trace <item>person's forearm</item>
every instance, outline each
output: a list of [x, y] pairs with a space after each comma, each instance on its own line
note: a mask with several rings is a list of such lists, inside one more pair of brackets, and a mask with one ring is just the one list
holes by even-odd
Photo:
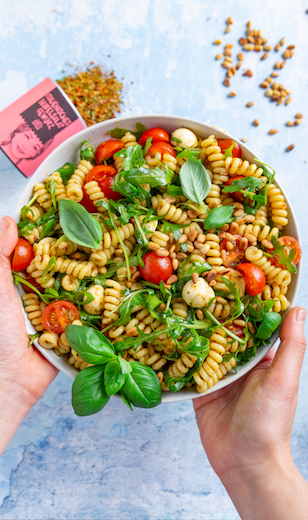
[[1, 379], [1, 374], [0, 376], [0, 456], [1, 456], [23, 420], [33, 405], [32, 399], [16, 384], [9, 383]]
[[299, 472], [290, 454], [285, 457], [275, 458], [266, 461], [259, 465], [257, 464], [250, 468], [233, 470], [225, 474], [221, 479], [242, 519], [243, 520], [288, 520], [292, 519], [301, 520], [307, 520], [308, 504], [308, 484]]

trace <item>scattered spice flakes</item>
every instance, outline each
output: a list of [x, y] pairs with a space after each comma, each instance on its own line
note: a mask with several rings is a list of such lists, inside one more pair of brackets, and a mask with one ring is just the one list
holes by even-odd
[[103, 73], [99, 65], [86, 70], [85, 72], [79, 72], [74, 75], [67, 76], [57, 82], [71, 100], [78, 110], [88, 126], [95, 124], [101, 121], [110, 119], [116, 117], [114, 112], [120, 112], [121, 94], [123, 86], [117, 79], [113, 71]]

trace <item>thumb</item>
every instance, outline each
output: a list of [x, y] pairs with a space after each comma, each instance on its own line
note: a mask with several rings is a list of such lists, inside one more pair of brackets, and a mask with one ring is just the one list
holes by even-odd
[[8, 216], [4, 216], [0, 221], [0, 254], [8, 258], [12, 253], [16, 245], [18, 239], [18, 235], [17, 226], [14, 220]]
[[281, 326], [280, 335], [281, 342], [272, 364], [267, 373], [265, 379], [274, 384], [276, 388], [281, 391], [287, 391], [289, 396], [296, 395], [300, 378], [300, 374], [306, 347], [306, 343], [304, 333], [304, 323], [306, 316], [306, 309], [299, 307], [295, 307], [289, 311]]

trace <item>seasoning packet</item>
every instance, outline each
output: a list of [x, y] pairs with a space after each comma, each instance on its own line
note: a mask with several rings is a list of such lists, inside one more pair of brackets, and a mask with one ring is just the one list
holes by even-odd
[[0, 112], [0, 148], [24, 176], [30, 177], [47, 156], [61, 143], [74, 134], [87, 127], [85, 122], [76, 108], [60, 87], [48, 77], [16, 101]]

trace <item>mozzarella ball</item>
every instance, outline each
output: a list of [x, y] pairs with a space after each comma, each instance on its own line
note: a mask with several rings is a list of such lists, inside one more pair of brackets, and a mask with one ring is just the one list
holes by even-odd
[[[104, 288], [100, 285], [92, 285], [85, 290], [90, 293], [95, 299], [89, 303], [83, 305], [84, 310], [88, 313], [93, 315], [97, 315], [101, 313], [103, 309], [104, 301]], [[84, 295], [83, 301], [87, 300], [87, 295]]]
[[189, 305], [195, 308], [201, 308], [207, 305], [211, 299], [215, 297], [215, 294], [213, 290], [206, 281], [202, 278], [198, 278], [195, 284], [191, 279], [184, 286], [182, 290], [182, 296], [185, 302]]
[[[177, 128], [171, 135], [171, 142], [174, 146], [178, 146], [182, 148], [192, 148], [197, 146], [198, 142], [198, 140], [195, 134], [190, 130], [186, 128]], [[175, 138], [180, 140], [181, 142], [179, 143], [175, 141], [172, 140], [172, 137], [176, 137]]]
[[[237, 271], [233, 269], [229, 269], [231, 270], [222, 277], [224, 277], [233, 283], [236, 289], [239, 293], [241, 298], [245, 295], [245, 291], [246, 287], [245, 281], [242, 275]], [[221, 280], [221, 276], [218, 276], [215, 278], [217, 283], [216, 284], [215, 289], [218, 290], [224, 290], [224, 291], [228, 290], [226, 286]], [[232, 299], [232, 297], [228, 296], [228, 298]]]

